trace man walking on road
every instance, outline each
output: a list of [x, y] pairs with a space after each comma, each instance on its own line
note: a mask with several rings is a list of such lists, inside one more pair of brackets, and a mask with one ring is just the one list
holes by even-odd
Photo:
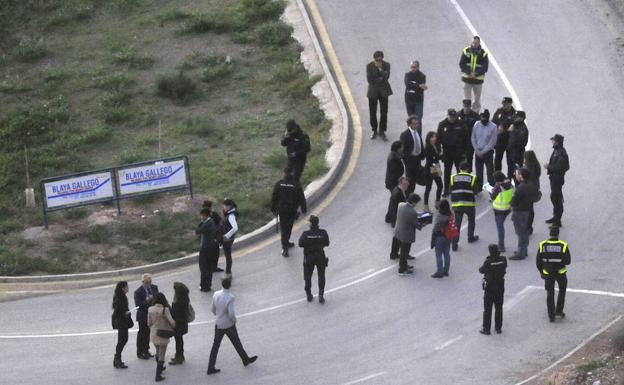
[[497, 139], [497, 130], [496, 125], [489, 120], [490, 116], [489, 112], [486, 108], [479, 116], [479, 121], [474, 125], [471, 137], [471, 142], [475, 152], [475, 163], [477, 182], [479, 186], [483, 185], [483, 168], [485, 165], [486, 171], [487, 181], [490, 185], [494, 186], [493, 173], [494, 169], [493, 158], [494, 150]]
[[561, 228], [561, 219], [564, 209], [563, 205], [564, 201], [562, 190], [565, 174], [569, 169], [569, 161], [567, 153], [563, 145], [564, 141], [564, 137], [562, 135], [556, 134], [551, 139], [553, 146], [553, 152], [550, 158], [549, 163], [544, 165], [549, 176], [551, 189], [551, 193], [550, 197], [553, 205], [553, 217], [545, 222]]
[[[564, 308], [567, 283], [567, 266], [571, 261], [570, 251], [567, 243], [559, 239], [559, 227], [551, 226], [549, 239], [539, 243], [536, 259], [536, 266], [542, 278], [545, 282], [545, 289], [547, 292], [547, 309], [550, 322], [555, 322], [555, 316], [565, 318]], [[555, 283], [557, 283], [559, 291], [556, 306], [554, 300]]]
[[288, 249], [294, 247], [294, 243], [290, 242], [290, 238], [294, 222], [297, 217], [297, 212], [300, 207], [303, 214], [307, 213], [307, 208], [305, 196], [302, 188], [299, 182], [293, 176], [290, 169], [287, 167], [284, 171], [284, 178], [276, 183], [273, 190], [272, 197], [271, 209], [274, 215], [279, 215], [280, 229], [281, 234], [282, 254], [283, 257], [288, 257]]
[[498, 334], [502, 333], [504, 293], [505, 285], [504, 277], [506, 273], [507, 262], [506, 257], [500, 255], [497, 245], [491, 243], [488, 247], [489, 255], [478, 271], [484, 275], [482, 284], [484, 291], [484, 300], [483, 323], [480, 332], [485, 335], [490, 335], [491, 323], [492, 305], [495, 309], [495, 330]]
[[292, 171], [294, 178], [299, 181], [304, 170], [305, 164], [307, 159], [307, 155], [311, 149], [309, 137], [293, 119], [286, 122], [286, 132], [282, 139], [281, 144], [282, 146], [286, 147], [286, 151], [288, 160], [288, 166]]
[[136, 343], [137, 347], [137, 357], [141, 359], [148, 359], [154, 356], [149, 352], [150, 334], [150, 329], [147, 323], [148, 313], [148, 309], [152, 304], [153, 298], [158, 292], [158, 286], [152, 284], [152, 276], [149, 274], [143, 274], [142, 279], [142, 285], [134, 291], [134, 302], [138, 309], [136, 313], [136, 319], [139, 326]]
[[222, 283], [223, 289], [218, 291], [213, 295], [212, 312], [216, 317], [215, 324], [215, 332], [214, 339], [210, 355], [207, 373], [209, 375], [220, 372], [215, 366], [219, 348], [224, 335], [227, 335], [240, 357], [245, 367], [257, 360], [257, 355], [249, 357], [242, 345], [236, 327], [236, 317], [234, 305], [235, 298], [230, 292], [231, 282], [231, 278], [223, 278]]
[[410, 71], [407, 72], [404, 77], [405, 89], [405, 101], [407, 116], [411, 116], [414, 115], [418, 117], [421, 123], [422, 123], [424, 105], [424, 91], [428, 88], [426, 84], [426, 76], [419, 69], [419, 62], [415, 60], [410, 63]]
[[214, 220], [211, 216], [211, 210], [208, 208], [203, 208], [200, 213], [201, 221], [196, 230], [196, 234], [200, 235], [200, 247], [198, 259], [200, 272], [200, 290], [203, 292], [211, 291], [212, 275], [216, 265], [215, 260], [217, 258], [217, 254], [215, 254], [215, 246], [217, 242], [216, 235], [217, 228]]
[[[388, 97], [393, 93], [388, 80], [390, 76], [390, 63], [383, 60], [384, 56], [383, 51], [376, 51], [373, 55], [374, 60], [366, 66], [366, 72], [368, 85], [367, 96], [369, 103], [370, 123], [372, 131], [370, 138], [375, 139], [378, 133], [384, 141], [386, 137], [388, 105]], [[380, 118], [378, 124], [377, 115], [377, 105], [380, 104]]]
[[305, 290], [308, 302], [313, 301], [313, 296], [311, 292], [311, 282], [314, 269], [316, 266], [318, 277], [318, 283], [319, 293], [318, 295], [319, 303], [323, 304], [325, 301], [324, 297], [325, 277], [325, 270], [328, 264], [328, 261], [323, 248], [329, 246], [330, 242], [327, 232], [323, 229], [319, 228], [319, 217], [311, 215], [309, 219], [310, 225], [310, 229], [303, 232], [299, 239], [298, 246], [303, 248], [304, 256], [304, 260], [303, 264], [304, 272]]
[[[472, 174], [468, 172], [468, 165], [465, 161], [460, 164], [460, 172], [452, 176], [450, 181], [451, 189], [451, 197], [452, 207], [456, 216], [456, 224], [461, 233], [461, 227], [464, 214], [468, 216], [468, 243], [478, 242], [479, 236], [474, 234], [476, 225], [476, 211], [475, 192], [480, 191], [480, 187], [476, 182], [476, 177]], [[452, 243], [452, 250], [457, 251], [460, 234]]]
[[407, 202], [399, 203], [395, 230], [394, 233], [395, 238], [398, 240], [400, 249], [399, 256], [399, 275], [404, 275], [413, 274], [413, 266], [409, 266], [407, 262], [411, 246], [415, 241], [415, 234], [416, 230], [421, 230], [422, 226], [419, 221], [419, 216], [414, 206], [420, 201], [420, 197], [416, 193], [412, 193], [407, 197]]
[[528, 169], [522, 168], [516, 171], [516, 179], [518, 182], [515, 189], [510, 203], [512, 210], [512, 217], [511, 217], [518, 240], [517, 251], [509, 258], [512, 260], [521, 260], [527, 257], [530, 232], [529, 231], [529, 219], [531, 207], [536, 198], [538, 193], [537, 188], [534, 184], [530, 182], [530, 173]]
[[481, 46], [480, 40], [479, 36], [474, 36], [471, 45], [463, 49], [459, 64], [460, 70], [462, 73], [462, 80], [464, 83], [464, 99], [472, 99], [474, 93], [474, 101], [472, 107], [474, 111], [479, 112], [481, 107], [480, 100], [485, 74], [488, 70], [489, 59], [488, 54]]

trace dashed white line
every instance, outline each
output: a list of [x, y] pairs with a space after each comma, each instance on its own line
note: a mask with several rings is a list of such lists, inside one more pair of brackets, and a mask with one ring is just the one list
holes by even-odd
[[440, 345], [434, 348], [434, 350], [438, 351], [443, 349], [460, 340], [463, 338], [463, 335], [460, 335], [456, 337], [443, 343]]
[[378, 372], [359, 379], [354, 380], [343, 384], [344, 385], [352, 385], [364, 382], [369, 380], [383, 375], [387, 373], [388, 372]]

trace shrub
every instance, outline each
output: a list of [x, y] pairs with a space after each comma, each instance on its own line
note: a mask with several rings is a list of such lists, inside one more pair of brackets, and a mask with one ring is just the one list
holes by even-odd
[[42, 58], [46, 55], [43, 38], [35, 39], [37, 38], [28, 38], [20, 41], [17, 45], [12, 51], [12, 55], [18, 60], [24, 62], [33, 62], [38, 60]]
[[90, 145], [100, 144], [104, 141], [111, 137], [112, 133], [112, 129], [108, 126], [99, 126], [86, 130], [81, 136], [81, 141], [83, 144]]
[[107, 226], [103, 225], [95, 225], [88, 228], [86, 232], [86, 237], [90, 244], [100, 244], [104, 243], [112, 237], [112, 232]]
[[117, 92], [111, 92], [106, 94], [101, 104], [101, 113], [105, 122], [111, 124], [118, 124], [126, 121], [132, 116], [132, 112], [130, 105], [132, 95], [128, 92], [124, 91], [119, 91]]
[[285, 4], [282, 0], [243, 0], [240, 6], [240, 12], [245, 16], [248, 21], [253, 21], [251, 20], [260, 21], [275, 20], [279, 18], [284, 11]]
[[224, 33], [230, 31], [232, 26], [228, 16], [224, 13], [213, 13], [209, 14], [195, 13], [190, 16], [183, 24], [181, 30], [182, 33], [207, 33], [205, 32]]
[[195, 118], [191, 119], [187, 119], [175, 128], [182, 134], [195, 136], [202, 137], [207, 137], [211, 136], [215, 133], [217, 125], [215, 121], [209, 118]]
[[11, 276], [22, 275], [40, 271], [48, 271], [49, 263], [39, 258], [33, 258], [26, 256], [22, 250], [12, 250], [7, 247], [0, 247], [0, 275], [6, 275]]
[[89, 210], [86, 208], [82, 207], [78, 207], [76, 208], [69, 209], [63, 211], [63, 217], [68, 220], [78, 220], [86, 218], [89, 214]]
[[95, 74], [92, 78], [93, 85], [98, 88], [110, 91], [126, 90], [134, 84], [134, 80], [129, 77], [126, 73], [122, 72], [117, 72], [109, 75], [103, 75]]
[[71, 1], [65, 1], [63, 5], [56, 10], [50, 17], [47, 22], [46, 27], [61, 25], [71, 21], [84, 21], [92, 18], [95, 12], [95, 7], [94, 5], [82, 0], [73, 0]]
[[196, 91], [196, 83], [181, 71], [175, 74], [167, 74], [159, 76], [156, 83], [156, 92], [158, 96], [165, 97], [179, 103], [187, 103]]
[[112, 54], [114, 63], [126, 65], [130, 68], [141, 69], [148, 69], [152, 67], [155, 62], [154, 58], [139, 55], [136, 49], [132, 44], [127, 46], [122, 46], [115, 49]]
[[161, 23], [169, 21], [174, 21], [183, 20], [188, 18], [192, 15], [176, 8], [165, 8], [155, 15], [155, 19], [161, 22]]
[[282, 46], [291, 42], [291, 35], [293, 31], [292, 27], [280, 21], [271, 21], [263, 24], [256, 28], [255, 34], [256, 36], [256, 40], [259, 44], [269, 46]]
[[219, 80], [222, 80], [230, 75], [233, 71], [233, 65], [223, 62], [212, 65], [207, 66], [202, 70], [201, 77], [202, 82], [211, 82]]
[[275, 149], [264, 158], [263, 162], [267, 165], [280, 170], [287, 166], [287, 159], [286, 154], [284, 150], [280, 148], [281, 149]]

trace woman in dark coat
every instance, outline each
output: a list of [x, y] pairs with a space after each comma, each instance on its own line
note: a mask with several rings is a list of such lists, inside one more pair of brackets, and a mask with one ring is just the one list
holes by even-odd
[[195, 318], [195, 313], [189, 298], [189, 290], [187, 286], [180, 282], [173, 282], [174, 294], [174, 298], [171, 307], [171, 314], [175, 322], [174, 336], [176, 344], [176, 350], [175, 357], [168, 363], [171, 365], [183, 364], [185, 360], [184, 353], [184, 346], [183, 335], [188, 332], [188, 323], [193, 321]]
[[128, 367], [121, 359], [122, 352], [128, 340], [128, 329], [134, 326], [129, 309], [128, 300], [126, 295], [128, 291], [128, 285], [126, 281], [119, 281], [116, 286], [112, 304], [113, 311], [112, 318], [112, 327], [118, 331], [117, 344], [113, 363], [115, 368], [124, 369]]
[[430, 211], [428, 205], [429, 199], [429, 195], [431, 191], [433, 182], [436, 184], [436, 196], [435, 205], [438, 206], [441, 196], [443, 184], [442, 179], [442, 169], [440, 165], [441, 155], [442, 150], [440, 145], [438, 142], [438, 138], [437, 133], [431, 131], [427, 133], [425, 143], [425, 148], [424, 152], [426, 160], [424, 170], [426, 178], [426, 184], [424, 196], [424, 211]]
[[[530, 174], [529, 181], [534, 184], [537, 188], [538, 196], [534, 202], [536, 202], [541, 198], [540, 179], [541, 173], [541, 169], [540, 164], [536, 156], [535, 152], [531, 150], [526, 150], [523, 157], [524, 158], [523, 167], [529, 170]], [[531, 206], [529, 214], [528, 223], [529, 234], [533, 234], [534, 208], [534, 203]]]

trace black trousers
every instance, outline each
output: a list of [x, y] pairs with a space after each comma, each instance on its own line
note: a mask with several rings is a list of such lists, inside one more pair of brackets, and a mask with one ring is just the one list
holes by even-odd
[[234, 241], [235, 240], [231, 240], [226, 242], [222, 242], [222, 243], [224, 254], [226, 261], [226, 267], [225, 271], [227, 274], [231, 274], [232, 260], [232, 248]]
[[119, 328], [118, 331], [118, 335], [115, 353], [116, 358], [121, 358], [121, 354], [128, 340], [128, 328]]
[[398, 258], [399, 257], [400, 243], [397, 238], [393, 236], [392, 241], [391, 247], [391, 251], [390, 256], [394, 258]]
[[[474, 238], [474, 235], [476, 224], [475, 220], [476, 216], [476, 207], [472, 206], [461, 206], [453, 208], [455, 214], [457, 226], [461, 236], [461, 230], [462, 222], [464, 214], [468, 217], [468, 239]], [[459, 242], [460, 236], [454, 241], [456, 245]]]
[[477, 156], [475, 158], [475, 167], [476, 171], [477, 185], [481, 187], [484, 183], [483, 174], [483, 168], [485, 165], [486, 171], [486, 176], [488, 183], [493, 187], [495, 183], [493, 177], [493, 171], [494, 167], [493, 160], [493, 151], [490, 151], [481, 158]]
[[503, 321], [503, 312], [504, 292], [504, 288], [500, 289], [496, 288], [497, 289], [486, 289], [484, 292], [484, 300], [483, 323], [483, 328], [486, 332], [491, 330], [491, 324], [492, 306], [495, 310], [495, 330], [501, 330]]
[[139, 326], [139, 330], [138, 330], [136, 343], [137, 347], [137, 355], [145, 353], [149, 351], [149, 347], [150, 329], [147, 325], [147, 322], [138, 322]]
[[451, 159], [447, 161], [444, 161], [444, 186], [443, 184], [444, 191], [443, 189], [444, 193], [445, 196], [449, 194], [450, 184], [450, 177], [451, 179], [453, 165], [454, 165], [457, 173], [459, 172], [459, 166], [462, 160], [463, 159], [457, 158], [455, 159]]
[[206, 290], [211, 288], [213, 270], [216, 264], [216, 259], [214, 255], [214, 250], [200, 250], [198, 259], [199, 263], [200, 275], [200, 288]]
[[226, 329], [220, 329], [215, 326], [215, 332], [214, 339], [210, 355], [208, 369], [214, 369], [215, 367], [217, 357], [219, 348], [224, 335], [226, 335], [231, 342], [243, 362], [246, 363], [249, 359], [247, 354], [243, 347], [237, 332], [236, 325]]
[[[565, 298], [567, 286], [567, 274], [562, 274], [560, 275], [548, 275], [545, 279], [545, 289], [547, 293], [547, 308], [549, 317], [552, 318], [557, 314], [563, 312], [565, 303]], [[556, 306], [555, 305], [554, 297], [555, 289], [555, 281], [558, 285], [559, 291]]]
[[529, 234], [532, 234], [533, 232], [533, 225], [535, 214], [534, 210], [534, 206], [532, 203], [529, 210], [528, 224]]
[[399, 240], [399, 273], [405, 272], [407, 269], [408, 264], [407, 263], [407, 258], [409, 255], [412, 243], [408, 243], [400, 242]]
[[[506, 152], [506, 147], [501, 147], [503, 148], [495, 148], [494, 169], [496, 171], [502, 171], [502, 161], [504, 156]], [[507, 164], [509, 160], [509, 155], [507, 152]]]
[[318, 277], [318, 282], [319, 294], [321, 297], [324, 293], [325, 281], [325, 271], [326, 267], [324, 263], [303, 263], [304, 273], [304, 278], [305, 284], [304, 288], [306, 293], [311, 293], [311, 284], [312, 276], [316, 266]]
[[465, 161], [468, 163], [469, 167], [469, 172], [471, 172], [472, 174], [473, 168], [474, 150], [471, 145], [469, 145], [469, 149], [466, 150], [466, 157]]
[[419, 178], [420, 173], [423, 172], [420, 159], [416, 156], [409, 155], [404, 161], [406, 166], [406, 175], [410, 181], [407, 191], [408, 194], [414, 192], [416, 186]]
[[[369, 102], [370, 125], [373, 132], [378, 132], [381, 134], [385, 133], [387, 126], [388, 101], [388, 97], [378, 97], [376, 98], [368, 98]], [[380, 108], [380, 118], [378, 124], [377, 115], [377, 106], [379, 102]]]
[[281, 243], [283, 249], [288, 249], [288, 244], [290, 240], [292, 229], [296, 216], [296, 210], [294, 211], [279, 211], [280, 230], [281, 236]]
[[184, 352], [184, 345], [183, 334], [176, 331], [174, 335], [175, 342], [176, 346], [176, 355], [182, 355]]
[[550, 198], [553, 205], [553, 214], [554, 222], [557, 223], [561, 222], [561, 219], [564, 209], [563, 205], [564, 201], [562, 190], [563, 184], [551, 181], [550, 182], [551, 191]]
[[428, 206], [429, 200], [429, 195], [431, 191], [433, 183], [435, 180], [436, 188], [436, 201], [440, 201], [443, 185], [442, 178], [439, 176], [430, 176], [427, 178], [427, 182], [425, 187], [424, 200], [424, 204]]
[[212, 270], [214, 273], [217, 269], [218, 264], [218, 260], [220, 256], [220, 250], [219, 243], [215, 243], [215, 245], [213, 249], [211, 254], [212, 256]]
[[308, 157], [298, 158], [297, 157], [293, 158], [289, 157], [288, 160], [288, 167], [290, 168], [293, 175], [295, 179], [299, 181], [304, 170], [305, 165], [307, 158]]

